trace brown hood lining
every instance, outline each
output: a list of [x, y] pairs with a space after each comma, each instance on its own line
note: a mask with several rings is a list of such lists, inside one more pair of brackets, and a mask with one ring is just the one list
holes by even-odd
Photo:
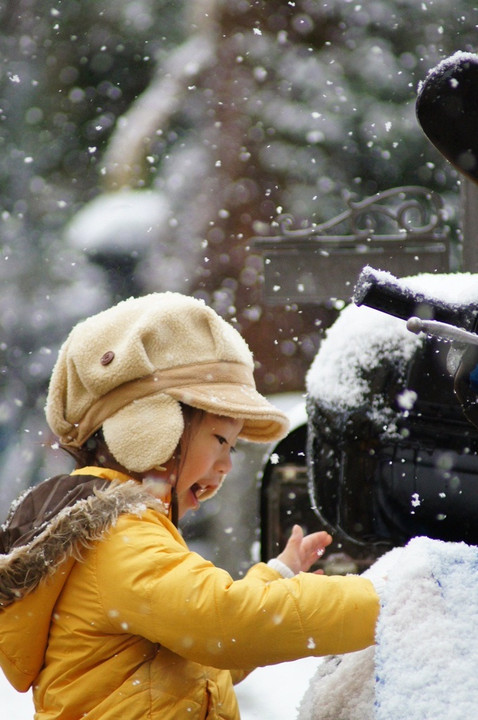
[[42, 580], [53, 574], [60, 565], [71, 557], [81, 561], [83, 551], [103, 537], [121, 514], [129, 513], [141, 516], [149, 507], [166, 515], [167, 509], [163, 502], [155, 498], [134, 480], [123, 483], [109, 483], [102, 488], [94, 487], [91, 494], [61, 509], [43, 525], [40, 532], [23, 544], [14, 544], [8, 554], [0, 555], [0, 607], [7, 606], [33, 591]]

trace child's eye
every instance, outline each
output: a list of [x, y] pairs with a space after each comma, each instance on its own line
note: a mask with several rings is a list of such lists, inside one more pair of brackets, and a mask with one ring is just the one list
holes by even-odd
[[[216, 435], [217, 440], [219, 441], [220, 445], [228, 444], [228, 442], [226, 438], [220, 435]], [[235, 453], [236, 452], [236, 448], [232, 446], [230, 446], [230, 451], [231, 453]]]

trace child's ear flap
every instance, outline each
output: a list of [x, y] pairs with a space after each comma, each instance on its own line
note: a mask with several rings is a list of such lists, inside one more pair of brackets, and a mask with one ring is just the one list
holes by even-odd
[[178, 444], [184, 429], [184, 420], [179, 402], [162, 392], [132, 401], [103, 422], [103, 430], [105, 441], [114, 458], [127, 470], [140, 473], [162, 465], [171, 457]]

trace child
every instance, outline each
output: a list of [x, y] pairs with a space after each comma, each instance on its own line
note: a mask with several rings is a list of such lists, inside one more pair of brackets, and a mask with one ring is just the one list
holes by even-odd
[[47, 421], [63, 447], [76, 458], [78, 468], [70, 474], [52, 478], [29, 490], [14, 505], [0, 535], [0, 665], [11, 682], [20, 692], [32, 687], [37, 720], [180, 718], [238, 719], [239, 713], [232, 685], [255, 667], [301, 658], [354, 651], [373, 644], [379, 601], [371, 581], [360, 577], [330, 577], [306, 572], [332, 539], [325, 531], [305, 536], [295, 527], [284, 551], [267, 565], [259, 562], [239, 581], [188, 549], [176, 525], [179, 518], [217, 491], [231, 466], [231, 456], [238, 437], [257, 442], [277, 440], [287, 432], [287, 418], [255, 390], [252, 355], [240, 334], [202, 302], [176, 293], [159, 293], [123, 302], [77, 325], [62, 347], [51, 378], [46, 408]]

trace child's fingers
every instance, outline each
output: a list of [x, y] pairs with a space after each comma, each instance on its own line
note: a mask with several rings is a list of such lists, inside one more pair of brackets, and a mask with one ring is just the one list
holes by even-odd
[[306, 552], [317, 553], [321, 550], [322, 552], [332, 542], [332, 538], [326, 531], [320, 531], [309, 535], [303, 538], [302, 544]]
[[325, 531], [321, 531], [317, 533], [316, 533], [318, 541], [325, 547], [326, 547], [332, 543], [333, 539], [331, 535], [327, 532]]
[[296, 524], [293, 527], [285, 548], [279, 557], [287, 565], [296, 572], [303, 571], [308, 571], [311, 566], [321, 557], [326, 548], [332, 541], [332, 537], [325, 531], [319, 531], [305, 536], [300, 525]]
[[318, 531], [308, 535], [304, 537], [304, 540], [309, 540], [317, 543], [318, 544], [329, 545], [332, 541], [332, 537], [328, 532], [324, 531]]
[[286, 565], [295, 573], [299, 572], [302, 568], [302, 545], [304, 537], [302, 529], [299, 525], [295, 524], [293, 527], [284, 549], [278, 557]]
[[301, 547], [302, 565], [302, 569], [306, 570], [318, 560], [323, 554], [326, 547], [332, 542], [332, 538], [326, 531], [319, 531], [303, 538]]
[[303, 531], [300, 525], [295, 524], [292, 529], [287, 545], [299, 546], [303, 542], [304, 536]]

